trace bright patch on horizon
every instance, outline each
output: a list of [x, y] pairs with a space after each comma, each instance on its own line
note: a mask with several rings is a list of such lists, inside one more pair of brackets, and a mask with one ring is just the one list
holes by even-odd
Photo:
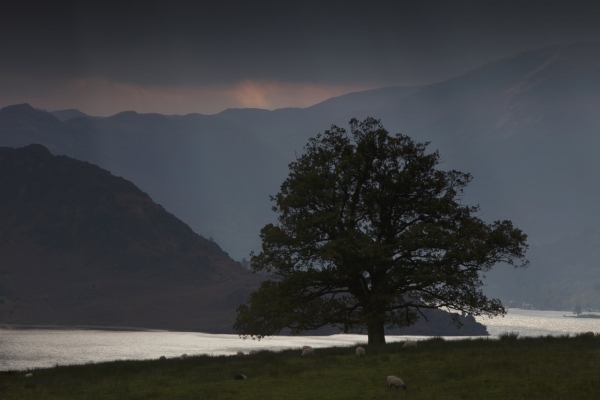
[[353, 85], [343, 86], [321, 85], [310, 83], [293, 83], [274, 81], [261, 81], [247, 80], [232, 84], [204, 86], [150, 86], [119, 82], [100, 78], [85, 79], [81, 78], [55, 82], [49, 86], [45, 86], [39, 82], [28, 81], [25, 89], [22, 81], [19, 86], [22, 98], [9, 100], [0, 94], [0, 107], [21, 102], [51, 111], [75, 108], [90, 115], [109, 116], [124, 111], [135, 111], [141, 113], [182, 114], [192, 113], [211, 114], [218, 113], [228, 108], [261, 108], [270, 110], [289, 107], [308, 107], [333, 97], [356, 91], [371, 89], [371, 87]]
[[307, 83], [291, 83], [272, 81], [244, 81], [233, 87], [231, 93], [239, 104], [239, 108], [261, 108], [270, 110], [287, 107], [299, 107], [304, 108], [321, 102], [330, 98], [355, 91], [366, 90], [369, 88], [356, 86], [351, 87], [347, 86], [326, 86]]

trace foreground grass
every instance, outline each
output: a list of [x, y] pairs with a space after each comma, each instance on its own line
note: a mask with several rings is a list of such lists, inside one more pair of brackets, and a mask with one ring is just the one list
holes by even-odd
[[[445, 341], [437, 339], [420, 342], [417, 349], [402, 348], [400, 344], [389, 344], [381, 349], [366, 348], [367, 358], [356, 359], [353, 348], [316, 349], [315, 358], [301, 359], [299, 350], [277, 352], [261, 352], [254, 356], [191, 357], [186, 360], [125, 361], [14, 372], [0, 372], [0, 398], [5, 399], [309, 399], [585, 399], [600, 398], [600, 337], [554, 337], [496, 340]], [[403, 378], [409, 388], [405, 391], [387, 390], [386, 378], [389, 374]], [[234, 382], [233, 375], [245, 373], [249, 379]], [[33, 377], [25, 378], [26, 372], [33, 372]]]

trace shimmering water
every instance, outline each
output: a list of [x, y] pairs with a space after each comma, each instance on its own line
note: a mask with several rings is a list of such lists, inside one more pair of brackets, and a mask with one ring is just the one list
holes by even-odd
[[[260, 341], [240, 339], [237, 335], [207, 334], [188, 332], [149, 331], [144, 332], [87, 330], [14, 329], [16, 330], [0, 330], [0, 370], [22, 369], [48, 367], [58, 365], [79, 364], [126, 359], [155, 359], [161, 356], [170, 357], [178, 357], [182, 354], [193, 355], [201, 354], [218, 355], [232, 355], [242, 350], [246, 354], [253, 349], [266, 349], [274, 351], [293, 348], [300, 348], [306, 344], [315, 348], [337, 346], [351, 346], [359, 342], [364, 343], [368, 338], [364, 335], [298, 336], [294, 337], [281, 336], [264, 339]], [[387, 337], [388, 341], [406, 340], [407, 336]]]
[[[291, 348], [300, 348], [306, 344], [315, 348], [335, 346], [352, 346], [358, 343], [364, 343], [368, 340], [365, 335], [345, 335], [294, 337], [278, 337], [268, 338], [261, 341], [243, 340], [235, 335], [219, 335], [185, 332], [145, 331], [57, 330], [35, 329], [0, 329], [0, 370], [22, 370], [59, 365], [80, 364], [127, 359], [155, 359], [161, 356], [170, 357], [177, 357], [183, 354], [233, 355], [238, 351], [247, 352], [252, 349], [266, 349], [274, 351]], [[555, 335], [572, 334], [587, 331], [600, 332], [600, 319], [578, 319], [562, 317], [567, 312], [558, 312], [523, 310], [510, 310], [506, 318], [480, 319], [487, 326], [491, 336], [496, 336], [502, 332], [517, 331], [523, 336]], [[387, 342], [426, 338], [417, 336], [386, 336]], [[460, 339], [454, 336], [445, 339]]]
[[571, 335], [587, 331], [600, 332], [600, 319], [586, 318], [570, 318], [574, 315], [568, 311], [546, 311], [530, 310], [510, 309], [506, 316], [492, 319], [484, 318], [477, 318], [477, 320], [487, 326], [488, 331], [492, 337], [497, 337], [500, 333], [512, 331], [518, 332], [522, 336], [542, 336], [551, 335], [556, 336], [570, 334]]

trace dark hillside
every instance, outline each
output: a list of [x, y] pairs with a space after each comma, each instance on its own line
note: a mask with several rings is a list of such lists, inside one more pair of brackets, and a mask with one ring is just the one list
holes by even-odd
[[[0, 203], [2, 207], [3, 236], [11, 237], [16, 233], [36, 238], [39, 245], [49, 251], [62, 251], [91, 246], [98, 246], [102, 254], [109, 254], [120, 260], [116, 267], [127, 269], [136, 269], [156, 263], [156, 254], [177, 252], [190, 249], [194, 243], [204, 250], [210, 247], [217, 248], [215, 244], [198, 237], [189, 227], [154, 203], [147, 194], [125, 179], [112, 176], [109, 172], [88, 163], [82, 162], [63, 156], [53, 157], [47, 149], [40, 145], [31, 145], [17, 151], [5, 148], [0, 149], [0, 165], [2, 169], [0, 184], [4, 190], [0, 194]], [[145, 252], [138, 252], [138, 247], [146, 248]]]
[[4, 323], [83, 325], [112, 325], [215, 332], [227, 332], [235, 315], [235, 309], [259, 282], [259, 277], [245, 270], [226, 255], [217, 244], [196, 234], [185, 224], [164, 209], [129, 181], [114, 176], [99, 167], [63, 156], [54, 157], [42, 145], [31, 145], [20, 149], [0, 148], [0, 250], [0, 318]]

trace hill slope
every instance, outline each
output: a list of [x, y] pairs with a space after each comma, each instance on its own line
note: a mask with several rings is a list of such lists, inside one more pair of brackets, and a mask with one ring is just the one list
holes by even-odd
[[469, 200], [481, 204], [489, 218], [509, 218], [528, 233], [533, 243], [547, 243], [577, 232], [587, 224], [600, 222], [596, 205], [600, 200], [600, 187], [594, 184], [596, 171], [600, 170], [600, 160], [597, 156], [600, 146], [600, 54], [600, 43], [559, 46], [525, 52], [486, 65], [460, 77], [425, 88], [409, 97], [380, 111], [377, 115], [394, 131], [404, 132], [418, 139], [431, 141], [433, 148], [440, 149], [446, 160], [445, 166], [474, 173], [475, 179], [469, 190]]
[[0, 250], [0, 320], [6, 323], [76, 325], [110, 325], [212, 332], [228, 332], [235, 317], [235, 309], [260, 282], [260, 277], [245, 270], [231, 259], [214, 243], [196, 234], [186, 225], [154, 202], [133, 184], [93, 165], [62, 156], [55, 157], [41, 145], [31, 145], [20, 149], [0, 148]]

